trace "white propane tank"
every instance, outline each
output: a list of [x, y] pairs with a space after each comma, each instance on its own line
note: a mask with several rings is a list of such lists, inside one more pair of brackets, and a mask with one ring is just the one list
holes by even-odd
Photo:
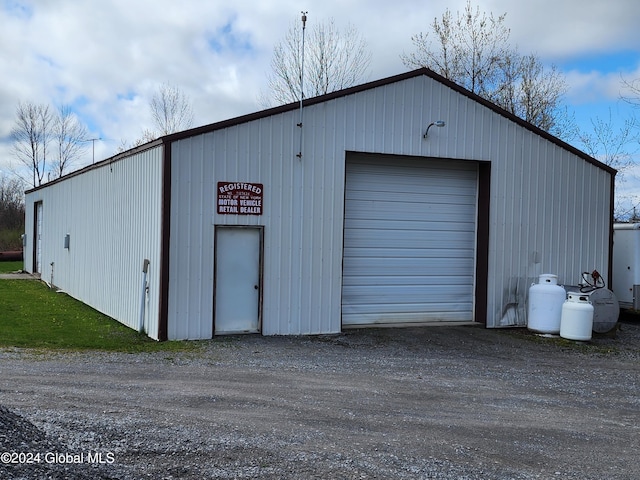
[[557, 334], [560, 330], [561, 317], [563, 304], [566, 298], [566, 294], [565, 289], [557, 284], [557, 276], [552, 274], [540, 274], [538, 284], [532, 284], [529, 290], [529, 296], [527, 326], [529, 330], [536, 332]]
[[592, 336], [594, 309], [593, 305], [590, 303], [588, 294], [577, 292], [569, 292], [567, 301], [563, 305], [562, 310], [560, 336], [566, 339], [581, 341], [587, 341], [591, 340]]
[[581, 290], [585, 286], [577, 285], [564, 285], [565, 290], [569, 293], [574, 292], [588, 295], [590, 301], [594, 309], [593, 326], [593, 332], [601, 334], [612, 331], [617, 325], [620, 313], [620, 305], [616, 296], [612, 291], [605, 288], [600, 288], [590, 291]]

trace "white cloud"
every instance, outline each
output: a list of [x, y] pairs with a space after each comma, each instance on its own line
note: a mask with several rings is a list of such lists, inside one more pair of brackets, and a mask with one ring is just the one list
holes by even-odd
[[511, 28], [511, 37], [523, 51], [534, 52], [544, 58], [556, 61], [586, 54], [604, 53], [624, 49], [637, 49], [640, 44], [640, 31], [637, 27], [637, 20], [640, 16], [640, 3], [635, 0], [617, 0], [606, 2], [571, 0], [533, 0], [525, 2], [514, 2], [510, 0], [492, 0], [478, 3], [494, 13], [507, 13], [507, 23]]
[[[309, 9], [308, 24], [333, 17], [338, 25], [355, 24], [372, 49], [371, 80], [405, 71], [399, 56], [412, 50], [411, 35], [428, 30], [430, 24], [448, 8], [455, 12], [464, 8], [466, 0], [442, 2], [420, 2], [413, 0], [326, 0], [307, 7], [294, 0], [224, 2], [149, 0], [15, 0], [0, 7], [0, 70], [4, 73], [0, 86], [0, 169], [6, 169], [10, 154], [7, 139], [12, 126], [18, 100], [52, 104], [73, 103], [92, 129], [91, 135], [104, 137], [104, 141], [96, 142], [96, 158], [112, 155], [122, 139], [133, 140], [150, 124], [146, 103], [159, 84], [169, 82], [180, 87], [193, 101], [197, 124], [209, 123], [261, 109], [257, 98], [264, 88], [273, 46], [299, 18], [301, 9]], [[512, 39], [523, 52], [536, 51], [543, 59], [554, 60], [588, 53], [613, 51], [640, 44], [640, 31], [634, 23], [640, 16], [640, 3], [635, 0], [617, 0], [615, 9], [606, 3], [590, 3], [588, 8], [580, 0], [536, 0], [518, 3], [507, 0], [486, 0], [477, 2], [483, 10], [497, 14], [508, 12], [507, 21], [512, 30]], [[595, 65], [592, 73], [569, 72], [573, 91], [570, 101], [583, 102], [615, 98], [615, 74], [602, 74]]]
[[621, 73], [605, 73], [594, 70], [586, 73], [574, 70], [565, 73], [565, 78], [569, 86], [568, 99], [570, 103], [578, 105], [597, 102], [615, 102], [619, 100], [624, 90]]

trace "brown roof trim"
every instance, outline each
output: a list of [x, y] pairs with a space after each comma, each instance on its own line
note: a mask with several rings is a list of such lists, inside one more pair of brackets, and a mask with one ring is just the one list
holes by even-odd
[[155, 147], [162, 144], [163, 140], [161, 138], [153, 141], [123, 152], [101, 161], [92, 164], [71, 172], [59, 178], [52, 180], [37, 187], [32, 188], [26, 191], [27, 194], [58, 183], [63, 181], [85, 173], [89, 171], [103, 167], [108, 165], [111, 166], [116, 162], [122, 161], [132, 155]]
[[[300, 102], [294, 102], [226, 120], [179, 132], [162, 137], [169, 142], [184, 139], [197, 135], [203, 134], [253, 121], [294, 110], [300, 107]], [[427, 69], [420, 69], [352, 87], [323, 95], [306, 99], [303, 102], [303, 107], [314, 105], [353, 94], [418, 76], [423, 75]]]
[[[588, 162], [614, 175], [618, 172], [613, 168], [588, 155], [584, 152], [502, 108], [427, 68], [421, 68], [415, 70], [316, 97], [310, 98], [303, 101], [303, 106], [310, 106], [364, 91], [424, 75], [479, 103], [500, 115], [514, 122], [528, 130], [567, 150]], [[300, 102], [296, 102], [242, 116], [176, 133], [163, 137], [168, 142], [184, 139], [200, 134], [207, 133], [294, 110], [299, 109]]]
[[[526, 129], [565, 149], [603, 170], [615, 175], [617, 170], [601, 162], [582, 151], [545, 131], [522, 119], [427, 68], [421, 68], [393, 76], [304, 100], [303, 107], [317, 104], [424, 75], [479, 103], [500, 115], [516, 123]], [[27, 191], [29, 193], [97, 168], [122, 160], [131, 155], [154, 147], [162, 143], [167, 144], [167, 149], [171, 142], [180, 140], [249, 122], [298, 109], [300, 104], [295, 102], [218, 122], [167, 135], [151, 142], [119, 154], [107, 159], [70, 173], [62, 177]]]
[[445, 85], [459, 93], [477, 102], [523, 127], [528, 130], [540, 136], [580, 157], [590, 163], [614, 175], [617, 173], [617, 170], [603, 163], [546, 131], [515, 115], [502, 108], [497, 105], [462, 87], [434, 72], [426, 68], [424, 69], [416, 70], [416, 72], [421, 71], [427, 76]]

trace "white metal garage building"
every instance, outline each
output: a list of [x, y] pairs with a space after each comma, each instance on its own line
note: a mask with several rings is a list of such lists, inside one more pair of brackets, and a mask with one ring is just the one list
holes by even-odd
[[480, 322], [489, 327], [524, 325], [528, 288], [540, 273], [557, 273], [560, 282], [575, 283], [582, 271], [610, 272], [614, 170], [426, 69], [422, 69], [305, 101], [302, 110], [296, 103], [174, 134], [114, 157], [27, 192], [25, 267], [73, 296], [133, 328], [142, 327], [154, 339], [202, 339], [225, 333], [254, 332], [270, 335], [335, 333], [354, 325]]

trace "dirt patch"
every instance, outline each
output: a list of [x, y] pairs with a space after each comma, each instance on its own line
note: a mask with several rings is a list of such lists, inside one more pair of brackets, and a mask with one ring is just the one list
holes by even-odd
[[[61, 478], [133, 478], [194, 479], [210, 478], [525, 479], [543, 478], [618, 479], [640, 478], [637, 454], [640, 444], [640, 324], [628, 323], [612, 335], [599, 336], [587, 344], [537, 336], [523, 330], [488, 330], [476, 327], [447, 327], [356, 330], [329, 337], [223, 337], [203, 343], [199, 352], [136, 354], [84, 353], [35, 355], [22, 349], [0, 351], [1, 392], [0, 431], [4, 451], [60, 453], [53, 463], [0, 465], [1, 478]], [[79, 463], [64, 462], [78, 454]]]

